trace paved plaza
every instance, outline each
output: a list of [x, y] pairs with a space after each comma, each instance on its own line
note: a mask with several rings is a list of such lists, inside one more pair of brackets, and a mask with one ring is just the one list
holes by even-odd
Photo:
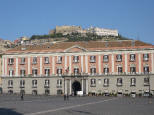
[[76, 97], [69, 97], [69, 101], [64, 101], [64, 98], [61, 96], [24, 96], [24, 100], [22, 101], [20, 100], [20, 96], [16, 95], [1, 95], [0, 98], [0, 115], [154, 115], [154, 98], [148, 98], [144, 97], [138, 98], [140, 97], [135, 98], [127, 97], [105, 97], [101, 96], [95, 97], [96, 96]]

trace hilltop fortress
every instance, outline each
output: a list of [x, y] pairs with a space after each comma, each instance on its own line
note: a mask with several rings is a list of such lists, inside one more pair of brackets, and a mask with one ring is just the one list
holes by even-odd
[[118, 30], [108, 29], [101, 28], [97, 27], [91, 27], [87, 29], [82, 29], [82, 27], [80, 26], [56, 26], [56, 28], [50, 31], [49, 34], [60, 33], [62, 33], [64, 35], [70, 34], [69, 35], [73, 33], [79, 33], [85, 35], [83, 34], [89, 33], [94, 34], [100, 36], [118, 36]]

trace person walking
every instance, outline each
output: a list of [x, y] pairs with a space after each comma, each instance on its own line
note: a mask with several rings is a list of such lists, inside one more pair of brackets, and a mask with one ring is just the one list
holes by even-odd
[[24, 100], [24, 96], [22, 91], [21, 96], [21, 100]]

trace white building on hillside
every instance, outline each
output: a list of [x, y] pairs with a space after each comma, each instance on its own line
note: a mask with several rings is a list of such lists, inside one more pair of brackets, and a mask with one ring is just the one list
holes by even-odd
[[93, 33], [100, 36], [118, 36], [118, 30], [108, 29], [101, 28], [95, 27], [91, 27], [86, 30], [90, 33]]

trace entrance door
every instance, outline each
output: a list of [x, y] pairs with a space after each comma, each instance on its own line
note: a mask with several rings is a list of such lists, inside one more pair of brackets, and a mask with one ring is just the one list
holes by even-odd
[[76, 94], [77, 96], [77, 91], [81, 91], [81, 86], [80, 82], [76, 81], [74, 81], [73, 85], [72, 83], [72, 88], [75, 96]]

